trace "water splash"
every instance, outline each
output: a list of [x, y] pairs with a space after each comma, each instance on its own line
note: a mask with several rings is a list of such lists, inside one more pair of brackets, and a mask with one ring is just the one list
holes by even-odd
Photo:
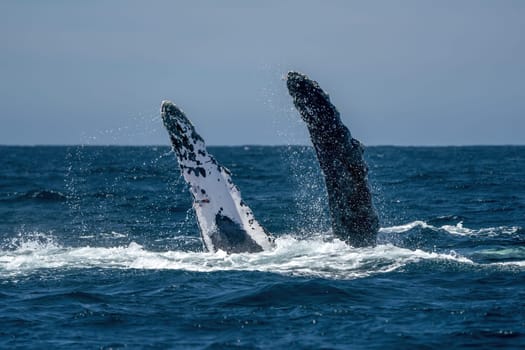
[[[314, 239], [298, 239], [290, 235], [285, 235], [277, 238], [275, 250], [258, 253], [227, 254], [221, 251], [214, 253], [179, 251], [154, 251], [145, 249], [142, 245], [132, 242], [127, 245], [111, 247], [67, 247], [57, 244], [52, 236], [35, 235], [31, 237], [19, 238], [0, 251], [0, 276], [16, 276], [34, 273], [40, 269], [60, 269], [83, 268], [178, 270], [209, 273], [219, 271], [255, 271], [275, 273], [293, 276], [307, 276], [334, 279], [355, 279], [395, 271], [409, 264], [416, 264], [423, 261], [452, 262], [463, 265], [483, 267], [511, 266], [520, 268], [524, 266], [525, 260], [488, 263], [477, 263], [470, 258], [457, 253], [452, 250], [448, 252], [431, 252], [418, 249], [413, 250], [385, 244], [367, 248], [354, 248], [337, 239], [330, 240]], [[402, 231], [399, 226], [382, 229]], [[419, 223], [403, 225], [406, 227], [423, 224]]]

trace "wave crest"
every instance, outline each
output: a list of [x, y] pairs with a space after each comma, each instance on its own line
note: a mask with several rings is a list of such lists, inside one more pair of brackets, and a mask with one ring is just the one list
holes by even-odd
[[[276, 239], [276, 249], [259, 253], [227, 254], [221, 251], [214, 253], [178, 251], [151, 251], [132, 241], [128, 246], [104, 247], [63, 247], [57, 244], [51, 239], [26, 240], [14, 249], [0, 251], [0, 275], [8, 276], [32, 273], [39, 269], [100, 268], [133, 269], [156, 269], [181, 270], [197, 272], [238, 271], [255, 271], [276, 273], [297, 276], [307, 276], [338, 279], [354, 279], [394, 271], [406, 265], [423, 261], [445, 261], [472, 266], [494, 265], [496, 264], [477, 264], [467, 257], [459, 255], [453, 251], [447, 253], [429, 252], [418, 249], [412, 250], [388, 244], [367, 248], [354, 248], [337, 239], [328, 242], [317, 239], [299, 240], [290, 236], [283, 236]], [[517, 262], [507, 264], [523, 266], [522, 260]]]
[[411, 230], [415, 228], [429, 229], [435, 231], [441, 231], [446, 232], [452, 235], [467, 236], [486, 236], [493, 237], [503, 235], [512, 235], [518, 233], [522, 228], [518, 226], [504, 226], [475, 229], [471, 229], [463, 226], [462, 220], [455, 225], [443, 225], [439, 227], [428, 224], [424, 221], [417, 220], [415, 221], [401, 225], [382, 228], [378, 232], [385, 233], [403, 233]]

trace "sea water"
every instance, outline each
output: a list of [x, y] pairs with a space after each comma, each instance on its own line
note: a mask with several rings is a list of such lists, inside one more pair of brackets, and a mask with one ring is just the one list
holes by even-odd
[[331, 236], [324, 183], [312, 148], [300, 146], [264, 147], [210, 147], [210, 152], [233, 173], [233, 179], [258, 220], [277, 238], [274, 250], [252, 254], [204, 253], [187, 186], [182, 180], [175, 157], [168, 147], [0, 147], [0, 152], [0, 348], [138, 348], [243, 349], [276, 348], [302, 349], [513, 348], [525, 348], [525, 147], [369, 147], [366, 152], [374, 198], [381, 222], [377, 247], [353, 248]]

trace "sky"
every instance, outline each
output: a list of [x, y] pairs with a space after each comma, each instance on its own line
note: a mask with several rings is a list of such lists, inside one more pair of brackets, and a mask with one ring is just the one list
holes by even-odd
[[301, 71], [317, 81], [330, 95], [354, 137], [368, 145], [454, 145], [525, 144], [525, 1], [454, 0], [274, 1], [198, 1], [98, 1], [19, 1], [1, 0], [0, 5], [0, 145], [85, 144], [168, 145], [169, 141], [159, 116], [161, 100], [169, 99], [182, 108], [209, 145], [255, 145], [309, 144], [308, 136], [287, 92], [283, 77], [288, 70]]

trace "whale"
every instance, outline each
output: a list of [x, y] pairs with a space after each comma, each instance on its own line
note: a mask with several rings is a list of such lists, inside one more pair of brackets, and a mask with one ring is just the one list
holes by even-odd
[[332, 230], [334, 235], [354, 247], [375, 246], [379, 223], [378, 216], [372, 201], [372, 195], [368, 180], [368, 168], [363, 156], [364, 152], [364, 147], [357, 139], [353, 138], [348, 128], [342, 123], [339, 112], [331, 102], [328, 94], [321, 89], [318, 83], [302, 73], [291, 71], [286, 75], [286, 84], [295, 106], [306, 125], [321, 169], [324, 177], [328, 200]]
[[[321, 89], [318, 83], [302, 73], [291, 71], [286, 75], [286, 84], [295, 106], [306, 125], [321, 169], [324, 177], [333, 235], [354, 247], [374, 246], [379, 228], [379, 219], [373, 203], [371, 190], [368, 180], [368, 167], [365, 161], [363, 144], [353, 137], [347, 127], [342, 123], [339, 112], [331, 102], [328, 94]], [[230, 171], [219, 163], [207, 150], [204, 140], [196, 131], [193, 125], [181, 109], [171, 102], [166, 100], [161, 102], [161, 117], [166, 128], [184, 180], [189, 184], [189, 189], [193, 199], [193, 205], [205, 250], [212, 252], [223, 251], [230, 253], [259, 252], [272, 249], [275, 245], [275, 239], [255, 218], [253, 212], [242, 199], [239, 188], [233, 183]]]
[[205, 250], [212, 252], [223, 251], [227, 253], [251, 253], [269, 250], [274, 246], [274, 237], [265, 230], [255, 218], [253, 212], [243, 200], [239, 189], [232, 181], [231, 172], [219, 163], [207, 150], [204, 140], [196, 131], [193, 125], [182, 110], [170, 101], [164, 100], [161, 104], [161, 117], [166, 128], [183, 177], [189, 186], [189, 190], [193, 199], [192, 206], [196, 216]]

